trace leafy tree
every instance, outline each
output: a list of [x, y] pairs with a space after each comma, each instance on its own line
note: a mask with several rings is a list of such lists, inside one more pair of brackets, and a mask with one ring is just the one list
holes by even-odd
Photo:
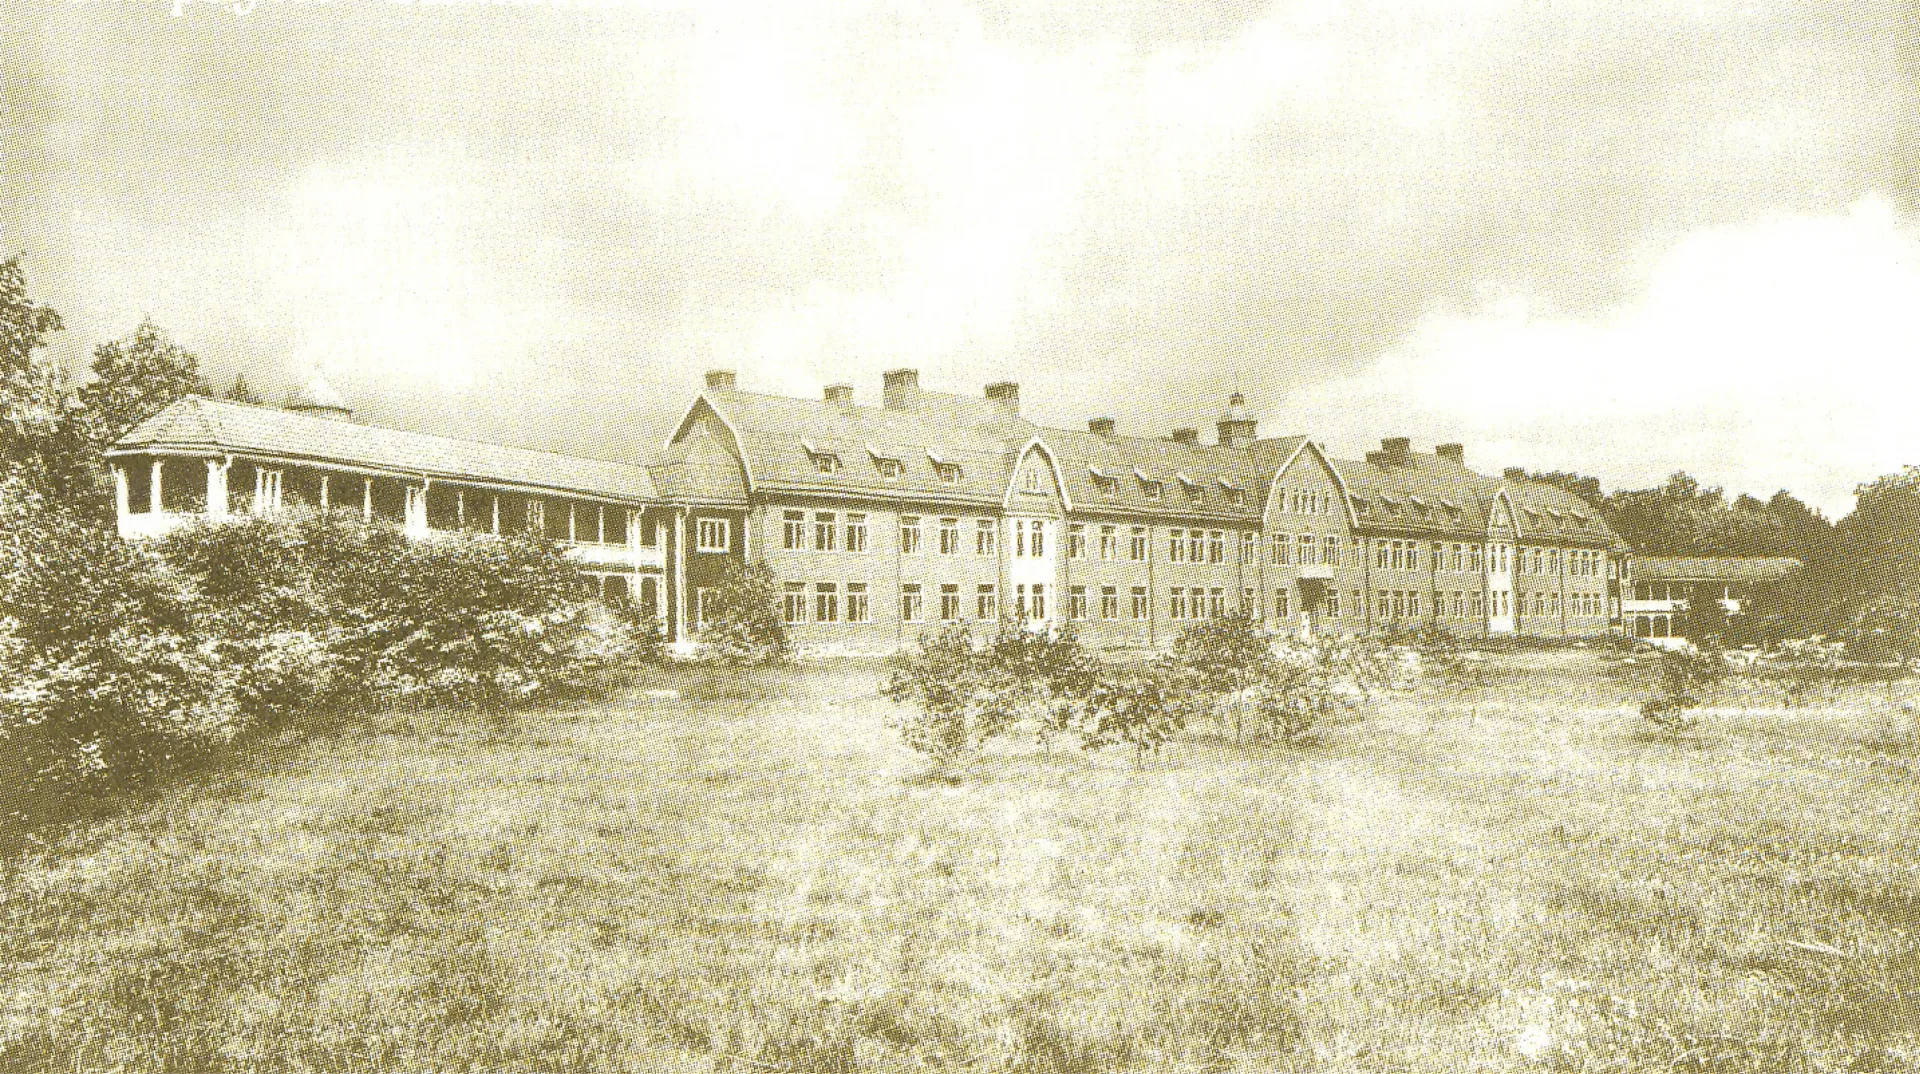
[[171, 340], [163, 330], [145, 318], [127, 338], [96, 346], [91, 368], [95, 378], [78, 391], [90, 439], [96, 448], [104, 449], [130, 429], [184, 396], [212, 394], [199, 370], [197, 357]]
[[1103, 677], [1093, 684], [1088, 697], [1083, 748], [1091, 750], [1119, 744], [1132, 749], [1135, 766], [1142, 767], [1149, 756], [1155, 756], [1184, 727], [1196, 708], [1196, 697], [1182, 686], [1182, 676], [1163, 663], [1145, 668], [1133, 669]]
[[777, 663], [790, 654], [789, 636], [779, 608], [779, 587], [772, 570], [763, 560], [750, 565], [730, 564], [713, 592], [712, 617], [701, 627], [699, 639], [709, 654], [725, 662], [755, 664]]
[[1254, 687], [1254, 739], [1297, 744], [1309, 741], [1315, 728], [1333, 713], [1361, 705], [1389, 679], [1384, 652], [1375, 645], [1350, 638], [1324, 636], [1309, 640], [1288, 642], [1260, 665], [1260, 675]]
[[1008, 726], [1025, 722], [1031, 725], [1042, 748], [1050, 750], [1054, 738], [1075, 731], [1101, 665], [1080, 643], [1071, 629], [1035, 629], [1035, 625], [1018, 619], [1003, 620], [982, 652], [983, 665], [981, 706], [999, 725]]
[[64, 328], [57, 312], [35, 302], [28, 296], [24, 271], [17, 255], [0, 262], [0, 477], [15, 473], [41, 488], [48, 480], [53, 443], [66, 416], [65, 395], [58, 369], [43, 353], [49, 335]]
[[1724, 606], [1711, 589], [1696, 587], [1695, 595], [1688, 601], [1681, 634], [1698, 644], [1713, 649], [1719, 648], [1726, 642], [1730, 624], [1730, 618]]
[[1231, 709], [1235, 741], [1245, 738], [1246, 694], [1267, 672], [1273, 646], [1257, 618], [1250, 611], [1240, 610], [1205, 620], [1188, 627], [1175, 639], [1171, 655], [1175, 665], [1191, 677], [1196, 688], [1224, 695]]

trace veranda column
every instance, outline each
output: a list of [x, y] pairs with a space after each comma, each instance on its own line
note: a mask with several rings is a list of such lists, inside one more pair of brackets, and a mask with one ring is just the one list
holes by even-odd
[[321, 511], [325, 512], [330, 507], [330, 475], [322, 473], [320, 484], [320, 501], [319, 506]]
[[228, 516], [228, 492], [227, 488], [228, 464], [220, 460], [207, 459], [207, 480], [206, 513], [210, 519], [221, 519]]
[[149, 491], [149, 511], [156, 516], [162, 512], [162, 487], [163, 461], [157, 457], [151, 464], [151, 477]]
[[112, 467], [116, 511], [118, 518], [124, 519], [130, 512], [130, 494], [127, 473], [123, 466], [116, 464]]
[[363, 493], [362, 504], [363, 522], [371, 522], [373, 516], [372, 507], [372, 477], [364, 477], [363, 482]]
[[678, 507], [675, 516], [674, 549], [674, 608], [675, 641], [685, 640], [687, 626], [686, 603], [686, 559], [685, 546], [687, 513], [685, 507]]

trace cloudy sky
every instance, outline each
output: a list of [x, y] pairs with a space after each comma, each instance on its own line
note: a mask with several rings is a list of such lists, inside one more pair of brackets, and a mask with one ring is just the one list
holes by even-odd
[[152, 315], [226, 383], [238, 371], [274, 397], [319, 365], [369, 420], [619, 458], [651, 452], [707, 367], [735, 367], [745, 387], [810, 395], [837, 379], [876, 399], [881, 369], [914, 365], [928, 386], [974, 391], [991, 379], [1020, 380], [1027, 413], [1062, 426], [1110, 413], [1131, 433], [1211, 423], [1227, 391], [1243, 389], [1269, 434], [1307, 432], [1350, 454], [1387, 435], [1466, 440], [1470, 464], [1586, 470], [1615, 486], [1646, 486], [1676, 468], [1762, 496], [1782, 486], [1842, 513], [1855, 483], [1920, 458], [1920, 4], [1783, 0], [1378, 0], [1327, 2], [977, 0], [969, 3], [322, 4], [263, 1], [244, 6], [126, 0], [14, 8], [0, 50], [0, 250], [24, 253], [31, 288], [67, 319], [58, 353], [80, 369], [92, 346]]

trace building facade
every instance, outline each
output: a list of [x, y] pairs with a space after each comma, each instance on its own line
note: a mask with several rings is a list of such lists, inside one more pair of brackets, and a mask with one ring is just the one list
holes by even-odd
[[976, 397], [922, 389], [912, 369], [885, 373], [879, 407], [855, 403], [850, 385], [829, 385], [816, 401], [742, 391], [729, 371], [710, 372], [657, 457], [642, 466], [576, 458], [360, 425], [322, 382], [310, 385], [281, 410], [203, 399], [186, 399], [132, 431], [112, 449], [123, 535], [139, 538], [194, 516], [271, 511], [296, 500], [389, 519], [425, 539], [444, 530], [540, 533], [563, 542], [607, 587], [662, 617], [674, 639], [695, 640], [729, 563], [766, 561], [780, 590], [781, 610], [800, 648], [885, 652], [945, 624], [991, 624], [1006, 616], [1073, 626], [1088, 643], [1109, 648], [1163, 646], [1193, 621], [1246, 608], [1276, 630], [1364, 633], [1434, 624], [1464, 635], [1590, 636], [1619, 628], [1627, 551], [1588, 503], [1515, 470], [1496, 478], [1469, 471], [1460, 444], [1418, 454], [1400, 437], [1360, 460], [1333, 459], [1309, 436], [1263, 437], [1237, 394], [1220, 416], [1212, 444], [1185, 428], [1163, 438], [1121, 436], [1110, 419], [1092, 419], [1085, 430], [1048, 429], [1021, 417], [1018, 385], [998, 382]]
[[1743, 614], [1753, 587], [1781, 581], [1803, 566], [1800, 560], [1789, 557], [1640, 557], [1633, 562], [1633, 573], [1623, 591], [1623, 627], [1629, 635], [1658, 643], [1671, 639], [1681, 639], [1687, 635], [1687, 613], [1698, 601], [1715, 600], [1729, 616]]

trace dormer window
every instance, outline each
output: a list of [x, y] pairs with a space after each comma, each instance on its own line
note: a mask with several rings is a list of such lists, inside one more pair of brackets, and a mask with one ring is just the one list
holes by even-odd
[[936, 463], [935, 468], [936, 476], [941, 483], [951, 485], [956, 484], [960, 481], [962, 474], [961, 468], [957, 464], [949, 463]]
[[1142, 491], [1146, 499], [1156, 501], [1161, 498], [1162, 487], [1160, 482], [1154, 481], [1142, 482]]
[[887, 458], [877, 458], [875, 462], [876, 468], [881, 477], [892, 480], [902, 477], [904, 473], [904, 466], [899, 460]]
[[840, 458], [836, 453], [821, 449], [809, 441], [803, 439], [800, 444], [812, 461], [817, 472], [824, 474], [832, 474], [840, 471]]
[[1113, 475], [1106, 473], [1095, 467], [1089, 467], [1089, 472], [1097, 492], [1106, 497], [1113, 497], [1117, 495], [1118, 489], [1118, 481]]
[[1238, 507], [1244, 507], [1246, 503], [1246, 498], [1245, 491], [1236, 487], [1229, 487], [1226, 492], [1229, 503], [1233, 506]]

